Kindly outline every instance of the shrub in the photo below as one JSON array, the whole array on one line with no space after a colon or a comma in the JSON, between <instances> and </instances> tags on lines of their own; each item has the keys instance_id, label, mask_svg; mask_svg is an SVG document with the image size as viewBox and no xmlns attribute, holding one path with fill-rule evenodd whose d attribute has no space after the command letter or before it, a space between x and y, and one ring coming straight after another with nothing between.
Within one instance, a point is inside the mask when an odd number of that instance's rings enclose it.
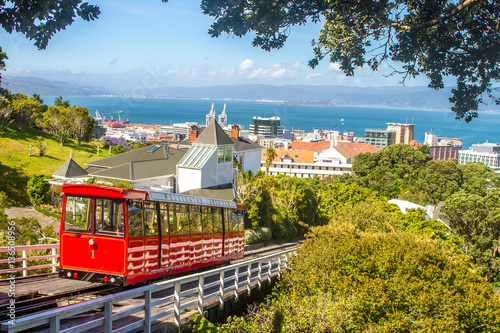
<instances>
[{"instance_id":1,"label":"shrub","mask_svg":"<svg viewBox=\"0 0 500 333\"><path fill-rule=\"evenodd\" d=\"M256 232L259 236L260 241L263 242L270 241L272 237L272 232L270 228L264 227L257 227L255 230Z\"/></svg>"},{"instance_id":2,"label":"shrub","mask_svg":"<svg viewBox=\"0 0 500 333\"><path fill-rule=\"evenodd\" d=\"M57 219L61 219L61 209L58 209L58 208L51 205L43 204L41 205L35 205L34 208L37 211L45 215L53 217Z\"/></svg>"},{"instance_id":3,"label":"shrub","mask_svg":"<svg viewBox=\"0 0 500 333\"><path fill-rule=\"evenodd\" d=\"M349 224L331 225L313 228L307 241L297 251L290 264L291 271L286 273L275 287L272 297L250 318L222 325L221 332L270 332L273 326L282 332L430 332L481 331L500 332L500 318L498 314L500 299L491 291L491 286L472 269L464 256L458 256L441 247L439 242L423 237L397 232L363 231Z\"/></svg>"},{"instance_id":4,"label":"shrub","mask_svg":"<svg viewBox=\"0 0 500 333\"><path fill-rule=\"evenodd\" d=\"M47 149L47 142L44 141L42 137L38 136L37 139L36 145L39 151L39 156L43 156L46 153Z\"/></svg>"},{"instance_id":5,"label":"shrub","mask_svg":"<svg viewBox=\"0 0 500 333\"><path fill-rule=\"evenodd\" d=\"M117 154L125 152L133 149L133 145L128 144L126 140L122 139L107 137L104 140L104 148L108 148L111 147L111 151L115 154Z\"/></svg>"},{"instance_id":6,"label":"shrub","mask_svg":"<svg viewBox=\"0 0 500 333\"><path fill-rule=\"evenodd\" d=\"M33 205L39 205L47 201L47 192L49 189L49 185L44 182L45 176L43 175L36 174L32 175L27 184L27 194L30 200Z\"/></svg>"}]
</instances>

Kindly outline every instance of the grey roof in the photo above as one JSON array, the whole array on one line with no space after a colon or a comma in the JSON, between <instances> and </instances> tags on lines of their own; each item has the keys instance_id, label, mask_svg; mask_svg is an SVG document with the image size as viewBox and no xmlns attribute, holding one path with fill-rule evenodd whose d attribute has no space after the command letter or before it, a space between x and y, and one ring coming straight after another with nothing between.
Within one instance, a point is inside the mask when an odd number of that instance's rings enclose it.
<instances>
[{"instance_id":1,"label":"grey roof","mask_svg":"<svg viewBox=\"0 0 500 333\"><path fill-rule=\"evenodd\" d=\"M227 183L229 184L220 185L207 188L197 189L186 191L179 194L201 197L217 199L224 200L234 200L235 194L231 183Z\"/></svg>"},{"instance_id":2,"label":"grey roof","mask_svg":"<svg viewBox=\"0 0 500 333\"><path fill-rule=\"evenodd\" d=\"M88 174L86 170L85 170L79 165L71 158L68 161L56 171L52 176L58 178L72 178L83 177L88 176Z\"/></svg>"},{"instance_id":3,"label":"grey roof","mask_svg":"<svg viewBox=\"0 0 500 333\"><path fill-rule=\"evenodd\" d=\"M264 148L258 144L248 139L241 137L237 138L233 137L230 137L231 141L235 144L234 151L235 153L247 151L252 150L260 150Z\"/></svg>"},{"instance_id":4,"label":"grey roof","mask_svg":"<svg viewBox=\"0 0 500 333\"><path fill-rule=\"evenodd\" d=\"M233 143L229 137L215 120L212 120L199 136L193 143L195 144L210 145L214 146L227 145L233 145Z\"/></svg>"},{"instance_id":5,"label":"grey roof","mask_svg":"<svg viewBox=\"0 0 500 333\"><path fill-rule=\"evenodd\" d=\"M121 159L122 164L105 167L106 165L110 165L112 163L102 163L103 167L91 166L87 170L91 176L124 180L129 181L133 181L141 179L172 175L176 173L176 165L186 153L186 150L181 150L173 148L169 148L168 158L161 158L161 154L157 154L158 159L147 159L148 155L140 154L128 154L131 160ZM136 160L133 158L144 156L144 160ZM145 147L140 149L144 151L152 147ZM145 153L152 157L155 152L151 153ZM124 153L114 156L125 155L129 153ZM159 149L156 151L161 151L164 149Z\"/></svg>"},{"instance_id":6,"label":"grey roof","mask_svg":"<svg viewBox=\"0 0 500 333\"><path fill-rule=\"evenodd\" d=\"M175 174L175 164L173 164L171 160L162 159L164 160L142 161L136 161L127 163L108 169L102 169L94 173L91 175L97 177L110 178L130 181L134 181L142 179L165 176Z\"/></svg>"},{"instance_id":7,"label":"grey roof","mask_svg":"<svg viewBox=\"0 0 500 333\"><path fill-rule=\"evenodd\" d=\"M142 161L162 159L168 158L167 150L171 151L173 149L166 146L161 146L161 149L158 149L153 152L146 152L153 147L147 146L142 148L108 157L98 160L86 163L86 165L91 167L94 166L102 168L109 168L135 161Z\"/></svg>"}]
</instances>

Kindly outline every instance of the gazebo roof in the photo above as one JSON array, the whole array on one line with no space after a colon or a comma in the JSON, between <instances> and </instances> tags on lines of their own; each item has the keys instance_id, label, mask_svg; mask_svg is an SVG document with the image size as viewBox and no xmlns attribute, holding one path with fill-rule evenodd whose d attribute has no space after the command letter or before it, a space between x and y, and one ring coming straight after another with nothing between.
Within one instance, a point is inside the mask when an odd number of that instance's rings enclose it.
<instances>
[{"instance_id":1,"label":"gazebo roof","mask_svg":"<svg viewBox=\"0 0 500 333\"><path fill-rule=\"evenodd\" d=\"M87 177L88 175L87 171L86 171L71 158L68 161L56 171L52 176L56 178L68 178Z\"/></svg>"}]
</instances>

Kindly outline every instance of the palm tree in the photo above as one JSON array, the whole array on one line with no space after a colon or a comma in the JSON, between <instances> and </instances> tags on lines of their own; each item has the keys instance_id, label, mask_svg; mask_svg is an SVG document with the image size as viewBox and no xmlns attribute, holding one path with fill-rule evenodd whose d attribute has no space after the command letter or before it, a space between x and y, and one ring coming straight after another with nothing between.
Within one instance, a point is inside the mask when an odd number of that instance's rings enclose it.
<instances>
[{"instance_id":1,"label":"palm tree","mask_svg":"<svg viewBox=\"0 0 500 333\"><path fill-rule=\"evenodd\" d=\"M273 148L271 147L267 149L266 169L266 175L268 174L269 170L270 163L272 162L277 155Z\"/></svg>"}]
</instances>

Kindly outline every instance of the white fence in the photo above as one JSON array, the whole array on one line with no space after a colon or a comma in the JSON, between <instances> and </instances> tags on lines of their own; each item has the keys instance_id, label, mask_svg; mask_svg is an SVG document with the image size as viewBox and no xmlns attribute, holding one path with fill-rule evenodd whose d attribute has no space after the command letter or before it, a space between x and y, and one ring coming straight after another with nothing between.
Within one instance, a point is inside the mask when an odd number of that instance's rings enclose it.
<instances>
[{"instance_id":1,"label":"white fence","mask_svg":"<svg viewBox=\"0 0 500 333\"><path fill-rule=\"evenodd\" d=\"M56 272L56 268L58 267L58 256L57 251L59 248L59 244L43 244L41 245L33 245L5 247L0 247L0 253L8 253L10 258L8 259L1 259L0 264L8 264L10 268L0 270L0 275L13 273L21 271L23 272L23 277L28 276L28 271L32 270L48 268L52 268L52 272ZM52 254L40 256L28 256L28 251L41 250L48 250L49 248ZM33 266L29 266L28 262L32 260L38 260L41 259L51 259L51 263L49 264ZM15 267L17 262L22 262L22 267ZM21 256L18 256L18 252L21 252ZM11 255L12 251L16 254Z\"/></svg>"},{"instance_id":2,"label":"white fence","mask_svg":"<svg viewBox=\"0 0 500 333\"><path fill-rule=\"evenodd\" d=\"M262 283L280 275L283 270L288 269L289 257L294 254L295 249L290 249L278 253L246 261L221 268L140 287L131 290L52 310L15 319L15 325L9 325L8 321L1 324L2 331L15 332L36 328L45 325L50 325L50 332L79 332L100 327L105 332L125 332L141 329L145 332L151 332L152 323L164 317L173 315L172 321L179 328L181 324L181 311L185 309L195 309L202 315L206 305L223 307L225 299L230 297L235 298L244 293L250 293L252 288L261 287ZM83 322L78 321L76 316L81 316L97 309L103 309L103 312L96 313L93 317L89 317ZM112 306L118 304L122 305L123 310L115 311ZM123 305L124 301L130 303L129 307Z\"/></svg>"}]
</instances>

